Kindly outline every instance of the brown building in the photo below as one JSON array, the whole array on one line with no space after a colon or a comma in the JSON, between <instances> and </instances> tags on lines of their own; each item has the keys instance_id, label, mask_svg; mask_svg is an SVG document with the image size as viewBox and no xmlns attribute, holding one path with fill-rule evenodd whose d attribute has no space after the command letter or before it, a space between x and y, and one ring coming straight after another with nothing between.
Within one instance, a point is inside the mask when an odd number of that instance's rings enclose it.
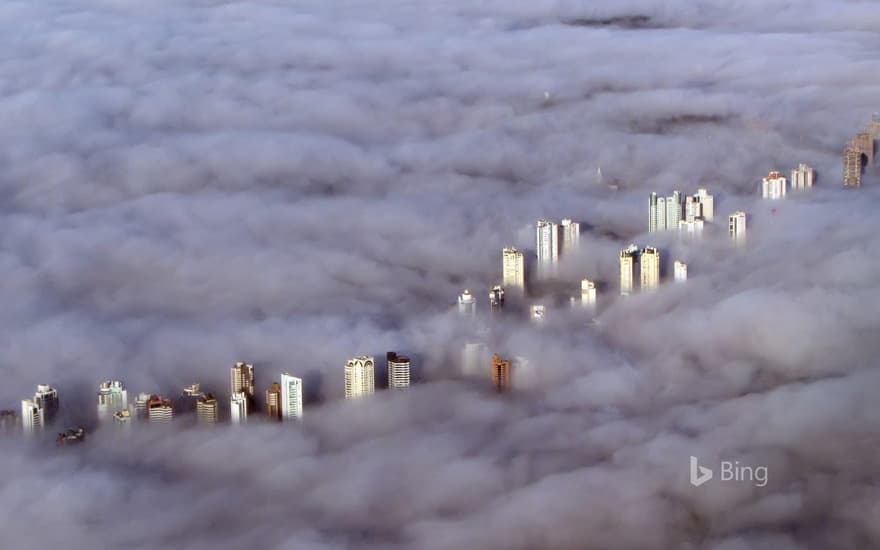
<instances>
[{"instance_id":1,"label":"brown building","mask_svg":"<svg viewBox=\"0 0 880 550\"><path fill-rule=\"evenodd\" d=\"M496 391L503 393L509 391L511 388L511 361L503 359L497 354L494 354L492 360L492 383Z\"/></svg>"},{"instance_id":2,"label":"brown building","mask_svg":"<svg viewBox=\"0 0 880 550\"><path fill-rule=\"evenodd\" d=\"M273 382L270 388L266 392L266 410L269 417L274 420L280 421L282 420L281 399L281 387L279 383Z\"/></svg>"},{"instance_id":3,"label":"brown building","mask_svg":"<svg viewBox=\"0 0 880 550\"><path fill-rule=\"evenodd\" d=\"M195 406L197 421L199 424L206 425L216 424L219 420L219 408L217 399L210 393L203 395L198 398Z\"/></svg>"}]
</instances>

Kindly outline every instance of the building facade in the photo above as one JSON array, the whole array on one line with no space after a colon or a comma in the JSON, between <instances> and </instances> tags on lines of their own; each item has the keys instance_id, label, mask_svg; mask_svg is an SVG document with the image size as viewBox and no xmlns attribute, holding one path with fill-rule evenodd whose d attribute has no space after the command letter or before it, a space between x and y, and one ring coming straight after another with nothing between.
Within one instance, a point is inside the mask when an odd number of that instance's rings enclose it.
<instances>
[{"instance_id":1,"label":"building facade","mask_svg":"<svg viewBox=\"0 0 880 550\"><path fill-rule=\"evenodd\" d=\"M353 399L369 395L374 393L374 357L370 356L358 356L347 361L345 368L345 399Z\"/></svg>"},{"instance_id":2,"label":"building facade","mask_svg":"<svg viewBox=\"0 0 880 550\"><path fill-rule=\"evenodd\" d=\"M248 405L249 400L247 394L244 392L235 392L231 395L230 402L230 419L233 424L241 424L247 422L249 410Z\"/></svg>"},{"instance_id":3,"label":"building facade","mask_svg":"<svg viewBox=\"0 0 880 550\"><path fill-rule=\"evenodd\" d=\"M768 173L770 174L762 180L762 198L765 199L775 200L784 199L786 196L787 182L786 178L776 171Z\"/></svg>"},{"instance_id":4,"label":"building facade","mask_svg":"<svg viewBox=\"0 0 880 550\"><path fill-rule=\"evenodd\" d=\"M677 260L674 263L674 282L683 282L687 281L688 273L688 268L686 263Z\"/></svg>"},{"instance_id":5,"label":"building facade","mask_svg":"<svg viewBox=\"0 0 880 550\"><path fill-rule=\"evenodd\" d=\"M744 242L746 235L746 213L743 211L737 211L729 216L729 234L732 239L737 242Z\"/></svg>"},{"instance_id":6,"label":"building facade","mask_svg":"<svg viewBox=\"0 0 880 550\"><path fill-rule=\"evenodd\" d=\"M476 300L472 293L467 288L458 296L457 303L457 309L459 314L466 317L474 317L476 314Z\"/></svg>"},{"instance_id":7,"label":"building facade","mask_svg":"<svg viewBox=\"0 0 880 550\"><path fill-rule=\"evenodd\" d=\"M266 412L269 417L274 420L281 421L283 417L281 404L282 402L281 384L274 382L266 392Z\"/></svg>"},{"instance_id":8,"label":"building facade","mask_svg":"<svg viewBox=\"0 0 880 550\"><path fill-rule=\"evenodd\" d=\"M560 253L559 230L559 226L552 222L541 219L536 224L536 243L537 269L539 277L548 276L552 276L555 272Z\"/></svg>"},{"instance_id":9,"label":"building facade","mask_svg":"<svg viewBox=\"0 0 880 550\"><path fill-rule=\"evenodd\" d=\"M799 166L791 171L791 188L794 190L801 190L813 188L814 173L814 169L806 164L800 162Z\"/></svg>"},{"instance_id":10,"label":"building facade","mask_svg":"<svg viewBox=\"0 0 880 550\"><path fill-rule=\"evenodd\" d=\"M505 289L521 293L525 292L525 274L524 255L515 248L511 247L503 248L502 255L502 285Z\"/></svg>"},{"instance_id":11,"label":"building facade","mask_svg":"<svg viewBox=\"0 0 880 550\"><path fill-rule=\"evenodd\" d=\"M634 243L620 252L619 260L620 266L620 295L625 296L629 295L633 292L636 273L636 266L638 262L638 249Z\"/></svg>"},{"instance_id":12,"label":"building facade","mask_svg":"<svg viewBox=\"0 0 880 550\"><path fill-rule=\"evenodd\" d=\"M199 395L195 403L195 410L197 423L201 425L213 425L219 422L219 404L217 400L211 393Z\"/></svg>"},{"instance_id":13,"label":"building facade","mask_svg":"<svg viewBox=\"0 0 880 550\"><path fill-rule=\"evenodd\" d=\"M404 389L409 387L410 383L410 357L399 355L395 352L388 352L386 355L386 365L387 383L389 389Z\"/></svg>"},{"instance_id":14,"label":"building facade","mask_svg":"<svg viewBox=\"0 0 880 550\"><path fill-rule=\"evenodd\" d=\"M510 390L512 386L512 382L511 361L501 358L498 354L494 354L492 358L492 384L494 389L500 393L504 393Z\"/></svg>"},{"instance_id":15,"label":"building facade","mask_svg":"<svg viewBox=\"0 0 880 550\"><path fill-rule=\"evenodd\" d=\"M657 248L651 247L645 247L641 252L639 256L640 272L640 286L642 291L650 291L659 287L660 281L660 254Z\"/></svg>"},{"instance_id":16,"label":"building facade","mask_svg":"<svg viewBox=\"0 0 880 550\"><path fill-rule=\"evenodd\" d=\"M560 255L570 254L579 248L580 224L567 218L561 220L560 229L561 236Z\"/></svg>"},{"instance_id":17,"label":"building facade","mask_svg":"<svg viewBox=\"0 0 880 550\"><path fill-rule=\"evenodd\" d=\"M112 381L108 380L100 384L97 393L97 410L98 420L101 422L111 421L115 412L127 409L128 405L127 395L127 391L121 381Z\"/></svg>"},{"instance_id":18,"label":"building facade","mask_svg":"<svg viewBox=\"0 0 880 550\"><path fill-rule=\"evenodd\" d=\"M281 378L281 413L282 419L287 420L301 419L303 415L303 382L301 378L293 376L287 373L282 373ZM346 378L346 389L348 386L348 381Z\"/></svg>"}]
</instances>

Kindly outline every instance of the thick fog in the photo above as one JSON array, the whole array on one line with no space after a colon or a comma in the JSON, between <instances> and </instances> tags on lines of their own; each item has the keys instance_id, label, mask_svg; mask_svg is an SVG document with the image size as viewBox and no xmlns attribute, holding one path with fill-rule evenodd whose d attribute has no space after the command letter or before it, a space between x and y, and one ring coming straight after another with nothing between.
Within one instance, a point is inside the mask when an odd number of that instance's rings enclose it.
<instances>
[{"instance_id":1,"label":"thick fog","mask_svg":"<svg viewBox=\"0 0 880 550\"><path fill-rule=\"evenodd\" d=\"M0 547L242 549L658 549L770 550L880 547L880 369L880 240L880 169L868 167L861 189L843 190L841 152L880 107L880 9L872 2L817 0L671 1L423 1L7 0L0 9L0 409L16 409L43 382L60 390L62 427L81 423L91 429L85 444L65 447L8 433L0 439ZM302 424L253 422L243 427L134 426L130 433L93 427L98 382L120 378L130 391L175 395L195 381L228 403L229 368L239 359L255 363L258 396L285 370L305 379L307 401ZM542 327L515 311L494 323L485 318L489 286L501 283L501 247L513 245L534 256L534 222L542 217L582 222L580 251L562 258L559 276L530 301L549 306ZM715 223L696 243L647 231L649 191L693 193L702 186L715 195ZM343 366L352 355L376 355L379 368L390 349L412 356L415 381L409 390L343 401ZM661 248L664 284L657 293L618 298L618 251L631 242ZM512 394L494 394L485 373L468 372L461 358L467 341L517 360ZM801 161L816 167L816 188L773 203L760 200L759 182L771 169L786 173ZM584 277L600 284L596 321L567 306ZM722 460L768 468L767 485L719 478ZM741 208L749 213L747 246L734 248L727 237L726 216ZM453 311L456 296L467 287L475 293L482 319L468 323ZM715 470L715 479L697 488L688 481L690 456ZM687 284L671 282L676 258L690 265Z\"/></svg>"}]
</instances>

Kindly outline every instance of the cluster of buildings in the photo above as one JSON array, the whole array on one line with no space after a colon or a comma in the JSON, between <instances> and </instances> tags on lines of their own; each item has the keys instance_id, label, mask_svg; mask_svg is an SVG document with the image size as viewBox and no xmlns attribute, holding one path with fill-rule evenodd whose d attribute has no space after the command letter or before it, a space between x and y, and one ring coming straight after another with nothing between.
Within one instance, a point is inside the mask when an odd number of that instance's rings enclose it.
<instances>
[{"instance_id":1,"label":"cluster of buildings","mask_svg":"<svg viewBox=\"0 0 880 550\"><path fill-rule=\"evenodd\" d=\"M221 421L221 402L211 393L202 392L200 384L193 384L184 388L178 397L172 398L156 394L140 393L131 401L125 385L117 380L99 383L97 390L97 419L99 425L130 426L133 422L168 423L183 415L191 416L199 425L213 425ZM20 424L13 409L0 411L0 432L11 432L20 427L27 434L41 433L53 426L57 420L60 403L57 389L41 383L32 399L22 400ZM301 420L303 416L303 380L288 373L281 373L279 382L272 382L265 392L263 415L270 420L279 421ZM230 369L230 398L228 404L228 418L233 424L247 423L249 417L258 414L254 364L238 362ZM352 399L372 394L375 387L374 367L375 359L371 356L360 356L348 360L345 366L345 398ZM389 389L404 389L410 386L410 358L389 351L386 356L387 385ZM85 429L78 427L59 434L57 440L60 446L85 439Z\"/></svg>"}]
</instances>

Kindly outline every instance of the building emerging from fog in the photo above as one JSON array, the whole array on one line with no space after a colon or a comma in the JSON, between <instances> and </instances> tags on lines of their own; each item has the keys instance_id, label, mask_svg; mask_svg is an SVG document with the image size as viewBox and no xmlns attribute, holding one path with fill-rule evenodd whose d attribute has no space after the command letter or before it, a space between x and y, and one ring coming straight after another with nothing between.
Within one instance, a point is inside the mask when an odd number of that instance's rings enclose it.
<instances>
[{"instance_id":1,"label":"building emerging from fog","mask_svg":"<svg viewBox=\"0 0 880 550\"><path fill-rule=\"evenodd\" d=\"M695 205L694 208L695 219L700 218L707 222L712 222L714 219L714 197L708 193L707 189L703 188L699 188L696 193L692 198Z\"/></svg>"},{"instance_id":2,"label":"building emerging from fog","mask_svg":"<svg viewBox=\"0 0 880 550\"><path fill-rule=\"evenodd\" d=\"M746 235L746 213L742 211L737 211L729 216L729 234L732 239L737 242L744 242Z\"/></svg>"},{"instance_id":3,"label":"building emerging from fog","mask_svg":"<svg viewBox=\"0 0 880 550\"><path fill-rule=\"evenodd\" d=\"M467 289L465 289L462 294L458 296L457 305L458 313L463 316L468 317L474 317L476 314L476 300L472 293Z\"/></svg>"},{"instance_id":4,"label":"building emerging from fog","mask_svg":"<svg viewBox=\"0 0 880 550\"><path fill-rule=\"evenodd\" d=\"M783 199L786 197L787 179L779 173L774 171L769 173L769 175L762 180L762 198L766 199L775 200Z\"/></svg>"},{"instance_id":5,"label":"building emerging from fog","mask_svg":"<svg viewBox=\"0 0 880 550\"><path fill-rule=\"evenodd\" d=\"M97 413L99 422L106 422L112 420L114 413L122 410L126 410L128 406L127 393L121 381L110 381L108 380L100 384L97 394Z\"/></svg>"},{"instance_id":6,"label":"building emerging from fog","mask_svg":"<svg viewBox=\"0 0 880 550\"><path fill-rule=\"evenodd\" d=\"M32 434L42 430L44 426L44 412L33 400L23 400L21 403L21 411L22 425L23 429L26 434Z\"/></svg>"},{"instance_id":7,"label":"building emerging from fog","mask_svg":"<svg viewBox=\"0 0 880 550\"><path fill-rule=\"evenodd\" d=\"M561 220L560 229L561 236L560 255L565 256L566 254L570 254L579 248L580 224L567 218Z\"/></svg>"},{"instance_id":8,"label":"building emerging from fog","mask_svg":"<svg viewBox=\"0 0 880 550\"><path fill-rule=\"evenodd\" d=\"M389 389L404 389L409 387L410 383L410 361L409 357L399 355L395 352L388 352L386 355L386 365L387 383Z\"/></svg>"},{"instance_id":9,"label":"building emerging from fog","mask_svg":"<svg viewBox=\"0 0 880 550\"><path fill-rule=\"evenodd\" d=\"M583 279L581 282L581 286L580 305L591 307L596 305L597 297L597 293L595 283L588 279Z\"/></svg>"},{"instance_id":10,"label":"building emerging from fog","mask_svg":"<svg viewBox=\"0 0 880 550\"><path fill-rule=\"evenodd\" d=\"M687 281L688 273L688 268L686 263L677 260L674 263L674 282L683 282Z\"/></svg>"},{"instance_id":11,"label":"building emerging from fog","mask_svg":"<svg viewBox=\"0 0 880 550\"><path fill-rule=\"evenodd\" d=\"M640 286L642 291L650 291L659 287L660 281L660 253L655 247L645 247L641 252L639 256L640 272Z\"/></svg>"},{"instance_id":12,"label":"building emerging from fog","mask_svg":"<svg viewBox=\"0 0 880 550\"><path fill-rule=\"evenodd\" d=\"M813 187L814 171L811 167L804 163L800 163L799 166L791 171L791 188L794 190L798 190L809 189Z\"/></svg>"},{"instance_id":13,"label":"building emerging from fog","mask_svg":"<svg viewBox=\"0 0 880 550\"><path fill-rule=\"evenodd\" d=\"M171 401L160 396L151 394L145 405L148 419L150 423L168 423L172 421L173 417L173 406Z\"/></svg>"},{"instance_id":14,"label":"building emerging from fog","mask_svg":"<svg viewBox=\"0 0 880 550\"><path fill-rule=\"evenodd\" d=\"M255 402L255 380L254 365L242 362L236 362L231 369L231 393L244 393L248 402L249 409L252 409Z\"/></svg>"},{"instance_id":15,"label":"building emerging from fog","mask_svg":"<svg viewBox=\"0 0 880 550\"><path fill-rule=\"evenodd\" d=\"M230 402L230 419L233 424L237 424L246 423L248 416L248 395L244 392L234 392L231 397Z\"/></svg>"},{"instance_id":16,"label":"building emerging from fog","mask_svg":"<svg viewBox=\"0 0 880 550\"><path fill-rule=\"evenodd\" d=\"M281 415L284 420L288 420L301 419L303 415L303 382L301 378L293 376L287 373L282 373L281 378ZM348 370L346 370L346 396L348 399Z\"/></svg>"},{"instance_id":17,"label":"building emerging from fog","mask_svg":"<svg viewBox=\"0 0 880 550\"><path fill-rule=\"evenodd\" d=\"M345 399L351 399L357 398L374 393L374 357L370 356L361 356L349 359L345 367Z\"/></svg>"},{"instance_id":18,"label":"building emerging from fog","mask_svg":"<svg viewBox=\"0 0 880 550\"><path fill-rule=\"evenodd\" d=\"M559 225L543 219L536 222L536 241L537 271L539 277L550 276L554 274L559 258L560 247L559 238Z\"/></svg>"},{"instance_id":19,"label":"building emerging from fog","mask_svg":"<svg viewBox=\"0 0 880 550\"><path fill-rule=\"evenodd\" d=\"M43 411L43 423L47 426L52 424L56 417L60 407L60 403L57 390L48 385L42 384L37 386L37 390L32 401Z\"/></svg>"},{"instance_id":20,"label":"building emerging from fog","mask_svg":"<svg viewBox=\"0 0 880 550\"><path fill-rule=\"evenodd\" d=\"M495 390L501 393L507 392L511 389L512 383L511 360L502 359L498 354L494 354L492 358L492 383Z\"/></svg>"},{"instance_id":21,"label":"building emerging from fog","mask_svg":"<svg viewBox=\"0 0 880 550\"><path fill-rule=\"evenodd\" d=\"M503 288L499 285L494 285L489 292L489 297L490 311L493 315L501 312L503 308L505 299L504 295L505 293Z\"/></svg>"},{"instance_id":22,"label":"building emerging from fog","mask_svg":"<svg viewBox=\"0 0 880 550\"><path fill-rule=\"evenodd\" d=\"M620 252L619 260L620 264L620 295L627 296L633 292L634 286L636 265L638 260L638 247L634 244L630 244L628 247Z\"/></svg>"},{"instance_id":23,"label":"building emerging from fog","mask_svg":"<svg viewBox=\"0 0 880 550\"><path fill-rule=\"evenodd\" d=\"M281 386L278 382L273 382L269 389L266 392L266 408L267 416L274 420L280 421L282 420L281 395Z\"/></svg>"},{"instance_id":24,"label":"building emerging from fog","mask_svg":"<svg viewBox=\"0 0 880 550\"><path fill-rule=\"evenodd\" d=\"M544 320L546 316L546 309L545 305L539 304L535 304L530 307L530 319L536 322L540 322Z\"/></svg>"},{"instance_id":25,"label":"building emerging from fog","mask_svg":"<svg viewBox=\"0 0 880 550\"><path fill-rule=\"evenodd\" d=\"M525 274L524 255L515 248L511 247L503 248L502 255L502 286L507 289L519 294L523 294L525 290Z\"/></svg>"},{"instance_id":26,"label":"building emerging from fog","mask_svg":"<svg viewBox=\"0 0 880 550\"><path fill-rule=\"evenodd\" d=\"M217 400L211 393L199 395L195 403L196 420L199 425L213 425L219 422L219 404Z\"/></svg>"},{"instance_id":27,"label":"building emerging from fog","mask_svg":"<svg viewBox=\"0 0 880 550\"><path fill-rule=\"evenodd\" d=\"M679 223L682 219L682 194L678 191L673 191L672 195L667 197L658 196L657 193L651 193L649 197L649 231L653 232L670 230L674 231L679 229ZM710 201L712 197L707 195Z\"/></svg>"}]
</instances>

